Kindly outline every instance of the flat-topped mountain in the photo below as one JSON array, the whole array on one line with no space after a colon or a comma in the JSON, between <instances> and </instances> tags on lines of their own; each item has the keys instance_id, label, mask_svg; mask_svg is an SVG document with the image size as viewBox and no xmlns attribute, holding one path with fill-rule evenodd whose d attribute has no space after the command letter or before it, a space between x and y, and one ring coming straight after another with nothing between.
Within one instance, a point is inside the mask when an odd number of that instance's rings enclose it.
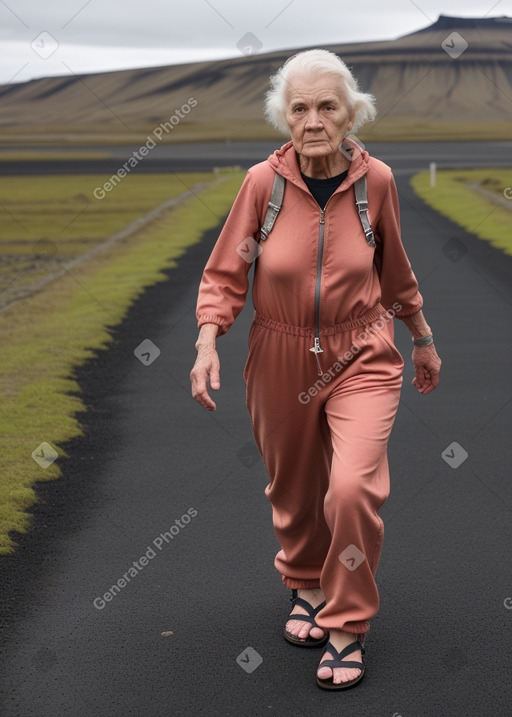
<instances>
[{"instance_id":1,"label":"flat-topped mountain","mask_svg":"<svg viewBox=\"0 0 512 717\"><path fill-rule=\"evenodd\" d=\"M232 59L102 73L44 78L23 83L0 86L0 140L38 140L46 136L56 142L131 142L145 136L160 124L174 117L171 128L163 134L162 141L190 141L196 139L264 139L278 136L263 120L262 103L269 75L276 71L291 54L304 48L292 50L244 55ZM378 119L361 132L361 137L375 140L426 139L512 139L512 18L500 17L477 19L441 16L430 26L394 40L322 46L337 53L354 71L363 90L376 95L379 111Z\"/></svg>"}]
</instances>

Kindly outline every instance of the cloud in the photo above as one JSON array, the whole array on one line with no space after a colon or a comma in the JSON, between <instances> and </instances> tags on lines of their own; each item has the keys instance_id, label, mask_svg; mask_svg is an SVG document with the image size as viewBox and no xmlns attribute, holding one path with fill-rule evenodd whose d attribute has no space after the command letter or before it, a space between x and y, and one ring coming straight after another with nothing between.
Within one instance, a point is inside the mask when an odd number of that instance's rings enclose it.
<instances>
[{"instance_id":1,"label":"cloud","mask_svg":"<svg viewBox=\"0 0 512 717\"><path fill-rule=\"evenodd\" d=\"M237 56L240 52L236 44L250 31L262 45L261 52L306 46L392 39L429 25L445 10L445 0L389 0L384 4L379 0L362 0L347 7L347 3L334 3L330 0L264 0L249 4L231 0L149 0L133 2L129 0L57 0L0 0L0 37L3 41L0 56L0 83L18 82L37 77L67 74L69 66L76 73L97 72L118 69L180 63ZM466 0L450 0L450 14L482 17L491 10L488 2L476 2L468 13ZM47 32L58 49L44 60L34 50L34 40ZM493 14L499 14L499 3Z\"/></svg>"}]
</instances>

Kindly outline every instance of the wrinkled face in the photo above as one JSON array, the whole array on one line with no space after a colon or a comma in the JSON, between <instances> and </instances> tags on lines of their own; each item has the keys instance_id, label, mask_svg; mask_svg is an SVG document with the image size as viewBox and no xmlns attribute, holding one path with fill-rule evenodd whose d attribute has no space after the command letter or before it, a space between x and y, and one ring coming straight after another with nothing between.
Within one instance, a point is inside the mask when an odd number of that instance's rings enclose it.
<instances>
[{"instance_id":1,"label":"wrinkled face","mask_svg":"<svg viewBox=\"0 0 512 717\"><path fill-rule=\"evenodd\" d=\"M295 75L290 78L286 98L286 119L296 153L308 158L316 158L337 152L343 139L354 125L353 115L345 105L338 78L328 74L316 76L307 76Z\"/></svg>"}]
</instances>

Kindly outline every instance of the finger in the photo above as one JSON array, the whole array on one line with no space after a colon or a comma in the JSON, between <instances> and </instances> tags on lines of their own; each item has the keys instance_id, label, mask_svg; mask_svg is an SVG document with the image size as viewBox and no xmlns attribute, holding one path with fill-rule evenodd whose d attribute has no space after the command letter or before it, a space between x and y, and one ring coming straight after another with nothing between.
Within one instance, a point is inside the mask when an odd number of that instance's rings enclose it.
<instances>
[{"instance_id":1,"label":"finger","mask_svg":"<svg viewBox=\"0 0 512 717\"><path fill-rule=\"evenodd\" d=\"M220 367L218 363L212 364L209 375L209 382L212 389L216 390L220 389Z\"/></svg>"},{"instance_id":2,"label":"finger","mask_svg":"<svg viewBox=\"0 0 512 717\"><path fill-rule=\"evenodd\" d=\"M424 367L418 366L416 367L415 368L415 377L414 381L416 386L418 389L422 388L425 382L425 374L423 368Z\"/></svg>"},{"instance_id":3,"label":"finger","mask_svg":"<svg viewBox=\"0 0 512 717\"><path fill-rule=\"evenodd\" d=\"M425 382L425 387L427 389L424 393L429 393L436 389L439 385L440 373L436 366L429 369L424 368Z\"/></svg>"},{"instance_id":4,"label":"finger","mask_svg":"<svg viewBox=\"0 0 512 717\"><path fill-rule=\"evenodd\" d=\"M212 411L216 410L216 405L209 395L206 389L202 393L193 394L194 399L201 405L208 410Z\"/></svg>"},{"instance_id":5,"label":"finger","mask_svg":"<svg viewBox=\"0 0 512 717\"><path fill-rule=\"evenodd\" d=\"M427 390L430 384L430 380L428 376L423 371L419 376L415 377L412 382L420 393L424 394Z\"/></svg>"},{"instance_id":6,"label":"finger","mask_svg":"<svg viewBox=\"0 0 512 717\"><path fill-rule=\"evenodd\" d=\"M203 407L210 411L214 411L216 410L216 406L215 402L211 399L207 392L205 393L202 398L200 402Z\"/></svg>"},{"instance_id":7,"label":"finger","mask_svg":"<svg viewBox=\"0 0 512 717\"><path fill-rule=\"evenodd\" d=\"M430 393L437 387L438 383L434 383L434 381L430 381L424 392L425 394Z\"/></svg>"},{"instance_id":8,"label":"finger","mask_svg":"<svg viewBox=\"0 0 512 717\"><path fill-rule=\"evenodd\" d=\"M190 374L192 396L197 400L197 397L205 392L206 388L205 372L197 369L193 368Z\"/></svg>"},{"instance_id":9,"label":"finger","mask_svg":"<svg viewBox=\"0 0 512 717\"><path fill-rule=\"evenodd\" d=\"M197 371L193 370L191 373L192 395L194 399L201 405L208 410L216 410L216 405L210 397L207 390L206 383L206 371Z\"/></svg>"},{"instance_id":10,"label":"finger","mask_svg":"<svg viewBox=\"0 0 512 717\"><path fill-rule=\"evenodd\" d=\"M423 388L422 393L425 395L430 393L438 387L439 383L439 376L435 374L430 376Z\"/></svg>"}]
</instances>

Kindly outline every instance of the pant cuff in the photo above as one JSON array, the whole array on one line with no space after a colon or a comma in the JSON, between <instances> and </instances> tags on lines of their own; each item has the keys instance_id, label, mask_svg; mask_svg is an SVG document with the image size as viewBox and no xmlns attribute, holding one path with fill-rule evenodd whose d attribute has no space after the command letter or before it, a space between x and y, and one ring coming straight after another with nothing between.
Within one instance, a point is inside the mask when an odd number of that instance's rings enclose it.
<instances>
[{"instance_id":1,"label":"pant cuff","mask_svg":"<svg viewBox=\"0 0 512 717\"><path fill-rule=\"evenodd\" d=\"M295 579L282 576L282 581L285 586L291 589L303 589L320 588L320 583L319 579Z\"/></svg>"},{"instance_id":2,"label":"pant cuff","mask_svg":"<svg viewBox=\"0 0 512 717\"><path fill-rule=\"evenodd\" d=\"M346 623L341 627L329 627L319 624L317 620L317 626L324 630L341 631L356 634L360 634L365 635L370 629L370 625L369 621L350 622Z\"/></svg>"}]
</instances>

